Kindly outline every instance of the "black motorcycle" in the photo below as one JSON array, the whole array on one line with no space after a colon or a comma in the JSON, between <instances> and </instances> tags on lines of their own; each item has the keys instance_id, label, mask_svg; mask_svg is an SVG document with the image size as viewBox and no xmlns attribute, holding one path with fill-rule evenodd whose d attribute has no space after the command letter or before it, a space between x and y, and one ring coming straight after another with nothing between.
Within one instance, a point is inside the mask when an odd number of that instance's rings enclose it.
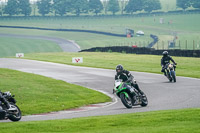
<instances>
[{"instance_id":1,"label":"black motorcycle","mask_svg":"<svg viewBox=\"0 0 200 133\"><path fill-rule=\"evenodd\" d=\"M20 120L22 116L21 117L21 112L19 108L16 104L16 100L14 99L14 95L10 95L12 94L9 92L5 92L3 93L0 91L2 97L0 101L0 110L2 110L1 114L2 113L5 113L1 115L4 115L4 117L0 119L3 120L10 119L12 121L18 121ZM4 100L10 104L8 105L6 104ZM3 97L3 101L2 99Z\"/></svg>"},{"instance_id":2,"label":"black motorcycle","mask_svg":"<svg viewBox=\"0 0 200 133\"><path fill-rule=\"evenodd\" d=\"M143 107L148 105L148 101L146 96L144 93L143 97L137 90L127 83L123 82L120 80L116 80L115 83L114 91L121 100L125 107L129 108L133 108L131 107L134 106L141 105Z\"/></svg>"}]
</instances>

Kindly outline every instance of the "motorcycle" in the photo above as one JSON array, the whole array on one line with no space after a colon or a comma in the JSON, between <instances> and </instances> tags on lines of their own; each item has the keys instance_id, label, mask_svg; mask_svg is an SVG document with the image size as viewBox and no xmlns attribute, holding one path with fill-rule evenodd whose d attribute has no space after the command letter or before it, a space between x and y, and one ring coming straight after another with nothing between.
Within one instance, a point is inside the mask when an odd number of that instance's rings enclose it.
<instances>
[{"instance_id":1,"label":"motorcycle","mask_svg":"<svg viewBox=\"0 0 200 133\"><path fill-rule=\"evenodd\" d=\"M148 102L147 98L145 94L143 95L140 94L137 90L138 89L136 89L127 83L125 82L121 82L123 81L119 79L115 81L114 93L116 93L116 94L121 100L125 107L129 108L133 108L131 107L134 106L141 105L143 107L147 106Z\"/></svg>"},{"instance_id":2,"label":"motorcycle","mask_svg":"<svg viewBox=\"0 0 200 133\"><path fill-rule=\"evenodd\" d=\"M2 93L0 90L1 95L5 98L4 99L10 104L9 107L10 105L9 109L6 104L4 102L0 101L0 110L2 110L5 114L4 118L0 119L2 120L5 120L10 119L12 121L18 121L20 120L22 116L21 112L19 108L16 104L16 100L13 98L16 96L10 94L12 93L8 92L10 91Z\"/></svg>"},{"instance_id":3,"label":"motorcycle","mask_svg":"<svg viewBox=\"0 0 200 133\"><path fill-rule=\"evenodd\" d=\"M169 63L167 69L166 68L167 72L167 77L171 83L172 81L176 82L176 77L175 68L176 68L175 64L173 64Z\"/></svg>"}]
</instances>

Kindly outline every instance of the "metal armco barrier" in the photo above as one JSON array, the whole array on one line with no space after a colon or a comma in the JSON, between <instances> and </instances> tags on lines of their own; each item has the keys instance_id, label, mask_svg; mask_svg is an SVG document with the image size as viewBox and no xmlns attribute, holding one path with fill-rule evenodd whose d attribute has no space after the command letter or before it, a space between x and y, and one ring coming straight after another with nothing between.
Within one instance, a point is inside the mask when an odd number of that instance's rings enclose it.
<instances>
[{"instance_id":1,"label":"metal armco barrier","mask_svg":"<svg viewBox=\"0 0 200 133\"><path fill-rule=\"evenodd\" d=\"M92 30L88 30L74 29L55 29L47 28L33 27L18 26L4 26L0 25L0 28L15 28L26 29L30 29L43 30L58 31L64 31L79 32L84 32L98 34L106 35L113 36L122 37L126 37L126 34L117 34L108 32L96 31Z\"/></svg>"}]
</instances>

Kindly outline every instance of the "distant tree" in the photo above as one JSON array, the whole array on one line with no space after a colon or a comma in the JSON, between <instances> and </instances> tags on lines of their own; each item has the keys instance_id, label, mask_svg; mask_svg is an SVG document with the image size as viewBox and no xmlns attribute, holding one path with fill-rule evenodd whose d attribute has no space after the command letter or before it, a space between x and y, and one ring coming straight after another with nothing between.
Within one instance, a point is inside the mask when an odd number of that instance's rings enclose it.
<instances>
[{"instance_id":1,"label":"distant tree","mask_svg":"<svg viewBox=\"0 0 200 133\"><path fill-rule=\"evenodd\" d=\"M71 2L73 11L72 9L72 14L74 10L77 16L78 16L82 13L84 13L88 12L88 1L86 0L72 0Z\"/></svg>"},{"instance_id":2,"label":"distant tree","mask_svg":"<svg viewBox=\"0 0 200 133\"><path fill-rule=\"evenodd\" d=\"M36 15L37 3L38 2L34 1L32 6L33 10L34 17Z\"/></svg>"},{"instance_id":3,"label":"distant tree","mask_svg":"<svg viewBox=\"0 0 200 133\"><path fill-rule=\"evenodd\" d=\"M18 0L19 2L19 11L20 13L26 15L24 16L29 16L30 15L32 10L30 4L29 0Z\"/></svg>"},{"instance_id":4,"label":"distant tree","mask_svg":"<svg viewBox=\"0 0 200 133\"><path fill-rule=\"evenodd\" d=\"M5 7L4 3L2 2L0 6L0 15L3 16L3 12Z\"/></svg>"},{"instance_id":5,"label":"distant tree","mask_svg":"<svg viewBox=\"0 0 200 133\"><path fill-rule=\"evenodd\" d=\"M61 16L62 16L66 13L66 9L65 0L53 0L53 8L55 12L55 17L57 13L58 14Z\"/></svg>"},{"instance_id":6,"label":"distant tree","mask_svg":"<svg viewBox=\"0 0 200 133\"><path fill-rule=\"evenodd\" d=\"M99 12L100 13L103 9L103 5L100 0L89 0L89 10L93 12L94 12L97 16Z\"/></svg>"},{"instance_id":7,"label":"distant tree","mask_svg":"<svg viewBox=\"0 0 200 133\"><path fill-rule=\"evenodd\" d=\"M144 10L150 13L151 12L154 10L158 10L161 9L161 5L160 0L144 0Z\"/></svg>"},{"instance_id":8,"label":"distant tree","mask_svg":"<svg viewBox=\"0 0 200 133\"><path fill-rule=\"evenodd\" d=\"M120 6L121 10L121 14L125 14L124 13L125 8L128 3L128 0L123 0L119 1L121 2Z\"/></svg>"},{"instance_id":9,"label":"distant tree","mask_svg":"<svg viewBox=\"0 0 200 133\"><path fill-rule=\"evenodd\" d=\"M200 8L200 0L190 0L191 2L192 7L195 8Z\"/></svg>"},{"instance_id":10,"label":"distant tree","mask_svg":"<svg viewBox=\"0 0 200 133\"><path fill-rule=\"evenodd\" d=\"M52 5L51 4L51 0L40 0L42 1L38 1L37 4L39 11L39 12L42 16L46 16L45 15L50 13L51 11Z\"/></svg>"},{"instance_id":11,"label":"distant tree","mask_svg":"<svg viewBox=\"0 0 200 133\"><path fill-rule=\"evenodd\" d=\"M128 4L126 5L125 10L128 14L129 13L133 14L133 12L142 11L144 8L144 0L129 0Z\"/></svg>"},{"instance_id":12,"label":"distant tree","mask_svg":"<svg viewBox=\"0 0 200 133\"><path fill-rule=\"evenodd\" d=\"M191 6L191 4L190 0L176 0L176 6L183 9L184 10Z\"/></svg>"},{"instance_id":13,"label":"distant tree","mask_svg":"<svg viewBox=\"0 0 200 133\"><path fill-rule=\"evenodd\" d=\"M9 14L11 16L15 15L19 13L18 8L18 3L19 5L18 0L8 0L7 5L5 7L4 12L5 14Z\"/></svg>"},{"instance_id":14,"label":"distant tree","mask_svg":"<svg viewBox=\"0 0 200 133\"><path fill-rule=\"evenodd\" d=\"M120 10L119 5L119 4L118 0L109 0L108 5L108 11L110 11L114 14L113 15L115 15L115 13L119 11Z\"/></svg>"},{"instance_id":15,"label":"distant tree","mask_svg":"<svg viewBox=\"0 0 200 133\"><path fill-rule=\"evenodd\" d=\"M108 2L109 1L106 0L102 1L104 10L104 13L107 14L108 8Z\"/></svg>"},{"instance_id":16,"label":"distant tree","mask_svg":"<svg viewBox=\"0 0 200 133\"><path fill-rule=\"evenodd\" d=\"M55 15L58 14L61 16L62 16L68 12L69 12L71 6L70 3L71 5L71 0L53 0L53 8L55 12Z\"/></svg>"}]
</instances>

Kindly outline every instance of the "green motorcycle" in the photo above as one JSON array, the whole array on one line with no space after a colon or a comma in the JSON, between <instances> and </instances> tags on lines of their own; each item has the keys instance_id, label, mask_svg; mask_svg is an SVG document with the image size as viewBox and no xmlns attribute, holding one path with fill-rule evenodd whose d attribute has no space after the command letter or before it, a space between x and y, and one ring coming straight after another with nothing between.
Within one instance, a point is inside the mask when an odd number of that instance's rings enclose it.
<instances>
[{"instance_id":1,"label":"green motorcycle","mask_svg":"<svg viewBox=\"0 0 200 133\"><path fill-rule=\"evenodd\" d=\"M140 106L144 107L148 105L148 100L145 94L143 95L142 95L133 87L128 83L124 82L121 82L123 81L119 79L115 81L114 93L116 93L116 94L121 100L125 107L130 108L132 108L133 106L142 105Z\"/></svg>"}]
</instances>

